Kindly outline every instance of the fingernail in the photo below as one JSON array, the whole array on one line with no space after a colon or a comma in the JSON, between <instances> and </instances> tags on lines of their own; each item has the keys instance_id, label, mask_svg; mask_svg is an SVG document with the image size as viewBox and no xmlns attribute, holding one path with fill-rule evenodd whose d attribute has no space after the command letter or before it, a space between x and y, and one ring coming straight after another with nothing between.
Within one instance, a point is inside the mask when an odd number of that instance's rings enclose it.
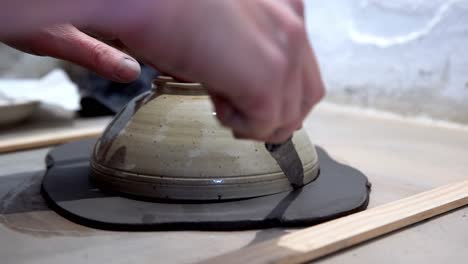
<instances>
[{"instance_id":1,"label":"fingernail","mask_svg":"<svg viewBox=\"0 0 468 264\"><path fill-rule=\"evenodd\" d=\"M115 73L115 74L119 80L125 82L129 82L134 80L137 79L140 73L140 66L138 62L133 59L125 57L122 60L120 65Z\"/></svg>"}]
</instances>

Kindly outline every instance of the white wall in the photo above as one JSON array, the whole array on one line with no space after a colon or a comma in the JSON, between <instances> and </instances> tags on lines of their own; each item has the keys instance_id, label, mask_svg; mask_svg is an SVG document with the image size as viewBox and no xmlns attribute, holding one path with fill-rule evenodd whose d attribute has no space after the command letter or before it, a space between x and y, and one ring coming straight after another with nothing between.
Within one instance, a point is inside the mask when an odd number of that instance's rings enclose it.
<instances>
[{"instance_id":1,"label":"white wall","mask_svg":"<svg viewBox=\"0 0 468 264\"><path fill-rule=\"evenodd\" d=\"M376 0L306 0L309 33L311 41L316 51L328 90L328 101L371 107L412 115L428 115L436 118L468 123L468 0L396 0L392 1Z\"/></svg>"}]
</instances>

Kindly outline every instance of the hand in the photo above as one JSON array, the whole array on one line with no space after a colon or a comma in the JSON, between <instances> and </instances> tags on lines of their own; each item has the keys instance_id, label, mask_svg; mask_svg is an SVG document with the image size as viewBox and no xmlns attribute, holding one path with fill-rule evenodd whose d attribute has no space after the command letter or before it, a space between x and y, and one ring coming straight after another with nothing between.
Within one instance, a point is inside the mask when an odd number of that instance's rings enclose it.
<instances>
[{"instance_id":1,"label":"hand","mask_svg":"<svg viewBox=\"0 0 468 264\"><path fill-rule=\"evenodd\" d=\"M17 36L3 42L15 48L31 54L43 56L49 56L70 61L87 68L95 72L108 79L118 82L129 82L137 79L140 73L140 67L137 61L129 55L124 53L117 49L108 45L101 41L84 33L71 25L59 25L45 28L36 32L21 36ZM114 40L112 36L105 36L110 41Z\"/></svg>"},{"instance_id":2,"label":"hand","mask_svg":"<svg viewBox=\"0 0 468 264\"><path fill-rule=\"evenodd\" d=\"M129 49L138 53L138 57L162 71L183 79L202 82L207 87L215 105L217 116L223 125L231 128L236 137L260 140L275 143L285 141L293 132L301 127L303 120L312 108L323 97L324 89L317 64L307 38L303 13L303 3L299 0L271 0L227 1L212 0L196 1L169 0L168 4L146 17L142 16L131 28L119 34L119 38Z\"/></svg>"},{"instance_id":3,"label":"hand","mask_svg":"<svg viewBox=\"0 0 468 264\"><path fill-rule=\"evenodd\" d=\"M246 1L224 0L186 1L182 0L134 1L119 1L109 13L109 5L103 5L104 10L94 12L94 16L85 16L88 24L76 18L79 23L98 32L112 32L112 39L116 39L132 54L161 71L183 79L202 82L206 86L216 108L217 116L222 124L231 128L235 137L254 139L275 143L284 141L296 130L301 127L303 120L312 108L324 96L324 89L317 64L307 38L304 21L302 0L252 0ZM17 48L41 55L46 55L68 60L86 67L110 79L123 82L134 80L139 75L139 66L133 58L83 33L71 25L62 25L48 28L26 36L12 38L7 43Z\"/></svg>"}]
</instances>

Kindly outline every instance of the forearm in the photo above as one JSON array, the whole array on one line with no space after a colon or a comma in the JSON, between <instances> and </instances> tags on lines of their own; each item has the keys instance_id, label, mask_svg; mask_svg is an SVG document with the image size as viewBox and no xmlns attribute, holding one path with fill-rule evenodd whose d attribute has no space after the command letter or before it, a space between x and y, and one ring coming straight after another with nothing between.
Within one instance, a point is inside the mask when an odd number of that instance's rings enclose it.
<instances>
[{"instance_id":1,"label":"forearm","mask_svg":"<svg viewBox=\"0 0 468 264\"><path fill-rule=\"evenodd\" d=\"M147 5L151 2L158 2L160 1L142 0L40 0L0 0L0 40L14 37L31 32L43 27L55 24L61 24L68 23L73 24L79 27L100 27L104 28L124 25L130 23L128 20L136 19L141 12L147 12Z\"/></svg>"}]
</instances>

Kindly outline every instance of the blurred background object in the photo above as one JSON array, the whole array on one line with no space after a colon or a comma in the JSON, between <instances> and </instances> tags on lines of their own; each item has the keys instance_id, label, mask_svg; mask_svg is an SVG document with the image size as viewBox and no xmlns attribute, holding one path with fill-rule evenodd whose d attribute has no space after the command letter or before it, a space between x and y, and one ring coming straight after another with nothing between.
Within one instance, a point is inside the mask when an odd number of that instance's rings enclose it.
<instances>
[{"instance_id":1,"label":"blurred background object","mask_svg":"<svg viewBox=\"0 0 468 264\"><path fill-rule=\"evenodd\" d=\"M7 78L11 79L12 78L23 79L21 78L30 79L36 79L40 78L44 76L52 70L58 68L62 67L63 63L59 60L51 58L45 57L36 56L18 51L9 47L5 45L0 42L0 79Z\"/></svg>"},{"instance_id":2,"label":"blurred background object","mask_svg":"<svg viewBox=\"0 0 468 264\"><path fill-rule=\"evenodd\" d=\"M404 115L417 116L425 116L437 119L468 123L468 41L468 0L462 0L341 0L318 1L306 0L309 34L317 54L328 91L326 100L331 102L380 109Z\"/></svg>"},{"instance_id":3,"label":"blurred background object","mask_svg":"<svg viewBox=\"0 0 468 264\"><path fill-rule=\"evenodd\" d=\"M0 79L0 92L3 98L12 104L24 101L36 101L40 102L45 106L49 108L58 108L56 112L66 111L72 112L80 109L79 102L79 95L77 85L71 82L67 74L61 69L54 69L44 76L44 77L36 79L30 78L13 79L8 78Z\"/></svg>"},{"instance_id":4,"label":"blurred background object","mask_svg":"<svg viewBox=\"0 0 468 264\"><path fill-rule=\"evenodd\" d=\"M136 81L126 84L109 81L91 72L88 72L81 78L76 79L81 91L81 108L79 112L81 116L88 117L108 115L113 115L125 106L131 99L140 94L151 89L152 80L157 77L157 72L153 69L145 65L141 65L141 75Z\"/></svg>"},{"instance_id":5,"label":"blurred background object","mask_svg":"<svg viewBox=\"0 0 468 264\"><path fill-rule=\"evenodd\" d=\"M116 114L129 100L151 88L151 82L157 75L156 71L142 64L142 73L139 79L131 83L125 84L109 81L81 67L71 63L50 58L36 56L20 52L0 43L0 86L2 118L0 118L0 125L11 125L26 119L30 116L39 119L38 115L42 116L47 115L53 119L72 119L76 116L89 117L112 115ZM40 114L34 113L40 102ZM20 114L17 110L22 110Z\"/></svg>"}]
</instances>

